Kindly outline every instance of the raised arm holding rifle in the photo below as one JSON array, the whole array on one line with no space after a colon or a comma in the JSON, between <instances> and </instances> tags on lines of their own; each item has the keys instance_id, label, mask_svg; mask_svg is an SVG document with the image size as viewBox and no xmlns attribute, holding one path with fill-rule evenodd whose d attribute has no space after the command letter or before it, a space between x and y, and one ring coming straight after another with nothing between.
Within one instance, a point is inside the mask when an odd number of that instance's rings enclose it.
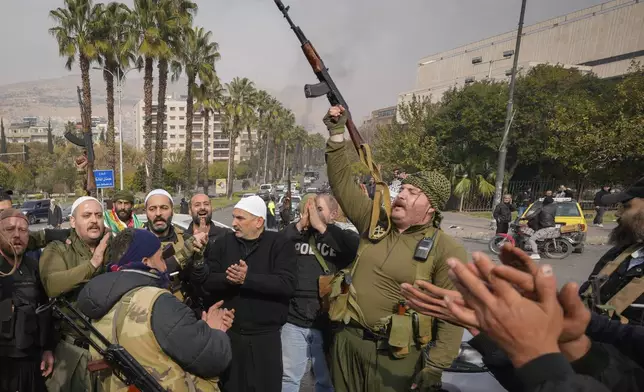
<instances>
[{"instance_id":1,"label":"raised arm holding rifle","mask_svg":"<svg viewBox=\"0 0 644 392\"><path fill-rule=\"evenodd\" d=\"M449 367L457 354L462 336L462 328L419 314L404 307L404 299L400 292L400 283L413 283L416 279L427 280L440 287L453 288L447 274L449 268L446 263L447 258L466 259L466 253L463 247L439 229L442 211L451 193L451 185L445 176L436 172L423 172L407 176L392 207L387 186L382 180L378 166L372 161L370 147L364 143L351 119L346 102L331 78L326 67L299 27L295 26L288 14L289 8L284 6L280 0L274 0L302 44L302 49L320 83L305 86L305 96L311 98L326 95L332 106L324 120L330 134L326 152L327 167L330 185L342 209L363 235L356 259L349 268L338 273L332 282L330 318L343 328L335 335L331 351L333 383L336 391L402 391L411 389L426 391L436 390L440 385L442 369ZM370 200L353 180L344 137L345 126L362 160L369 169L376 182L374 201ZM422 350L429 350L429 356L421 355Z\"/></svg>"}]
</instances>

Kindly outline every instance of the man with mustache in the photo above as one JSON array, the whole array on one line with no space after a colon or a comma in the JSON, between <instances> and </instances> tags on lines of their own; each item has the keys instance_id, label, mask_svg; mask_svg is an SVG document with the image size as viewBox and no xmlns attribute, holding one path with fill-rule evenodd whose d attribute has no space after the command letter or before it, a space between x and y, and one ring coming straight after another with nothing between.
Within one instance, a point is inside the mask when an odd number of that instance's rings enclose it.
<instances>
[{"instance_id":1,"label":"man with mustache","mask_svg":"<svg viewBox=\"0 0 644 392\"><path fill-rule=\"evenodd\" d=\"M55 241L48 244L43 251L39 264L40 274L44 288L48 296L52 298L62 296L73 304L75 303L79 292L89 280L105 271L104 265L108 257L108 243L111 237L106 231L104 224L102 203L92 197L85 196L77 199L72 205L70 223L72 230L67 242ZM53 376L47 380L48 391L92 390L91 377L87 370L89 355L88 347L75 330L64 323L60 323L61 340L55 350L56 361Z\"/></svg>"},{"instance_id":2,"label":"man with mustache","mask_svg":"<svg viewBox=\"0 0 644 392\"><path fill-rule=\"evenodd\" d=\"M256 195L240 200L233 210L233 232L222 235L209 247L205 265L195 268L192 277L193 284L201 286L215 298L223 301L226 308L235 310L235 321L228 334L231 339L233 357L231 365L222 378L222 391L227 392L280 392L282 388L282 350L280 330L287 320L290 299L294 292L296 283L296 269L294 245L281 233L264 230L267 208L262 198Z\"/></svg>"},{"instance_id":3,"label":"man with mustache","mask_svg":"<svg viewBox=\"0 0 644 392\"><path fill-rule=\"evenodd\" d=\"M607 206L618 204L617 218L618 226L610 232L609 241L613 246L597 263L587 282L580 289L580 293L589 301L593 295L591 282L597 278L600 286L599 299L601 305L609 305L603 310L593 306L592 310L606 314L613 318L636 325L644 325L644 309L630 305L644 305L644 178L642 178L625 191L604 196L600 201Z\"/></svg>"},{"instance_id":4,"label":"man with mustache","mask_svg":"<svg viewBox=\"0 0 644 392\"><path fill-rule=\"evenodd\" d=\"M462 328L419 314L406 308L399 288L402 283L413 283L417 279L427 280L443 288L454 288L449 278L447 261L450 257L465 261L466 253L462 245L440 230L441 212L451 194L451 185L448 179L438 172L425 171L403 177L399 192L394 200L391 212L391 225L386 235L382 234L388 223L384 212L374 218L380 238L372 240L366 235L372 223L373 201L363 194L354 180L344 135L349 114L342 106L333 106L323 120L330 134L326 150L327 172L333 192L346 215L362 235L356 258L351 267L336 276L332 291L330 315L331 320L342 324L342 328L335 336L331 351L333 384L336 392L390 392L416 389L427 391L440 389L442 369L449 367L458 353L463 332ZM423 350L427 350L429 355L423 355Z\"/></svg>"},{"instance_id":5,"label":"man with mustache","mask_svg":"<svg viewBox=\"0 0 644 392\"><path fill-rule=\"evenodd\" d=\"M135 199L132 192L126 190L116 191L112 199L113 203L112 209L104 212L105 225L110 228L113 235L115 235L126 228L142 228L143 224L139 220L133 212L133 208Z\"/></svg>"},{"instance_id":6,"label":"man with mustache","mask_svg":"<svg viewBox=\"0 0 644 392\"><path fill-rule=\"evenodd\" d=\"M36 309L48 301L40 280L38 262L24 255L28 241L28 223L26 218L20 211L10 208L0 212L0 364L0 391L40 392L46 390L44 378L51 374L54 362L53 351L54 342L51 321L51 310L36 315Z\"/></svg>"},{"instance_id":7,"label":"man with mustache","mask_svg":"<svg viewBox=\"0 0 644 392\"><path fill-rule=\"evenodd\" d=\"M45 229L41 230L28 232L29 236L28 244L26 249L29 256L36 259L38 262L40 255L40 249L45 247L49 243L53 241L64 241L69 237L70 231L69 229ZM12 208L12 198L13 192L10 190L5 190L0 188L0 212Z\"/></svg>"},{"instance_id":8,"label":"man with mustache","mask_svg":"<svg viewBox=\"0 0 644 392\"><path fill-rule=\"evenodd\" d=\"M188 235L179 227L172 224L173 212L173 201L171 195L163 189L157 189L150 192L145 199L145 207L147 219L146 229L150 231L158 237L162 244L164 258L170 274L187 268L191 262L199 262L203 260L203 252L208 241L208 233L199 232ZM192 293L188 286L188 280L182 272L179 277L180 282L176 282L177 286L184 283L180 293L176 290L178 298L183 299Z\"/></svg>"}]
</instances>

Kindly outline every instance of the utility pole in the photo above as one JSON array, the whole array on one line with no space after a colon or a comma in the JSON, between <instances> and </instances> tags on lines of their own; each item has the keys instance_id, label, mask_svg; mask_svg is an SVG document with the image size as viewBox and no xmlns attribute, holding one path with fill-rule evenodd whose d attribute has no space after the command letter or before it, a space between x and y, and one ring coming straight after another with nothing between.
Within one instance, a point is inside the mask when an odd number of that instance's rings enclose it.
<instances>
[{"instance_id":1,"label":"utility pole","mask_svg":"<svg viewBox=\"0 0 644 392\"><path fill-rule=\"evenodd\" d=\"M506 116L502 141L499 149L497 170L496 175L496 186L493 204L493 211L501 201L503 190L508 138L513 116L513 100L518 64L526 6L527 0L522 0L516 43L512 72L509 89L509 96L506 111Z\"/></svg>"}]
</instances>

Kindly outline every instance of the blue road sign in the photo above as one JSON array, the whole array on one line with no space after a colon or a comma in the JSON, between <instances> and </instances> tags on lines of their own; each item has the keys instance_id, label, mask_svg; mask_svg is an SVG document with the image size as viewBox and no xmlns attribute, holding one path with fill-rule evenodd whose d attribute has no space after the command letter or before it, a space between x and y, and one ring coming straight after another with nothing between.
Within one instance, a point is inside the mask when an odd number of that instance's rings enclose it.
<instances>
[{"instance_id":1,"label":"blue road sign","mask_svg":"<svg viewBox=\"0 0 644 392\"><path fill-rule=\"evenodd\" d=\"M95 181L98 189L105 188L114 188L115 184L114 175L114 170L94 170Z\"/></svg>"}]
</instances>

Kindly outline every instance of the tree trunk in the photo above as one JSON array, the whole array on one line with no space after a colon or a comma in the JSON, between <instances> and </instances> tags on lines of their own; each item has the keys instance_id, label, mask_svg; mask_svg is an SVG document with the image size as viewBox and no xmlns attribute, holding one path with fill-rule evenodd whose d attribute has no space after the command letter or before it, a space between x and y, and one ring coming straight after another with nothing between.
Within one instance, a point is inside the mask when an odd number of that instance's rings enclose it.
<instances>
[{"instance_id":1,"label":"tree trunk","mask_svg":"<svg viewBox=\"0 0 644 392\"><path fill-rule=\"evenodd\" d=\"M108 168L112 170L116 173L116 159L115 136L115 122L114 118L115 114L114 85L114 77L113 75L116 71L116 66L110 63L106 65L107 70L104 70L103 75L106 85L106 91L107 95L106 99L108 128L106 138L107 156Z\"/></svg>"},{"instance_id":2,"label":"tree trunk","mask_svg":"<svg viewBox=\"0 0 644 392\"><path fill-rule=\"evenodd\" d=\"M284 178L286 174L286 170L287 154L287 149L288 145L286 141L284 143L284 154L282 170L282 178Z\"/></svg>"},{"instance_id":3,"label":"tree trunk","mask_svg":"<svg viewBox=\"0 0 644 392\"><path fill-rule=\"evenodd\" d=\"M209 183L209 138L210 134L209 125L209 109L202 110L204 122L203 141L203 156L204 178L204 183L203 187L204 191L204 194L208 195Z\"/></svg>"},{"instance_id":4,"label":"tree trunk","mask_svg":"<svg viewBox=\"0 0 644 392\"><path fill-rule=\"evenodd\" d=\"M232 199L234 180L234 162L235 150L236 138L233 137L235 132L234 130L229 133L229 155L228 162L227 185L227 197L230 201Z\"/></svg>"},{"instance_id":5,"label":"tree trunk","mask_svg":"<svg viewBox=\"0 0 644 392\"><path fill-rule=\"evenodd\" d=\"M194 77L188 77L188 84L186 106L186 139L185 162L186 162L184 174L186 189L192 189L191 175L192 153L192 130L194 110L193 93L191 87L194 83Z\"/></svg>"},{"instance_id":6,"label":"tree trunk","mask_svg":"<svg viewBox=\"0 0 644 392\"><path fill-rule=\"evenodd\" d=\"M263 181L265 184L268 178L267 176L268 172L268 165L269 137L268 133L266 133L265 139L265 143L264 150L265 148L264 154L265 158L264 159L264 168Z\"/></svg>"},{"instance_id":7,"label":"tree trunk","mask_svg":"<svg viewBox=\"0 0 644 392\"><path fill-rule=\"evenodd\" d=\"M152 149L152 140L153 136L152 131L152 110L153 76L153 60L150 56L145 58L144 73L144 148L145 154L146 176L145 185L146 193L150 192L152 189L154 151Z\"/></svg>"},{"instance_id":8,"label":"tree trunk","mask_svg":"<svg viewBox=\"0 0 644 392\"><path fill-rule=\"evenodd\" d=\"M281 156L281 151L280 146L276 138L273 143L274 144L273 153L273 169L272 182L276 181L277 179L278 173L280 173L280 163L279 159Z\"/></svg>"},{"instance_id":9,"label":"tree trunk","mask_svg":"<svg viewBox=\"0 0 644 392\"><path fill-rule=\"evenodd\" d=\"M251 135L252 134L250 125L247 125L246 128L248 139L249 159L249 165L252 165L253 161L254 155L254 146L253 141ZM252 166L250 168L252 173Z\"/></svg>"},{"instance_id":10,"label":"tree trunk","mask_svg":"<svg viewBox=\"0 0 644 392\"><path fill-rule=\"evenodd\" d=\"M79 58L82 79L83 111L82 121L83 127L83 132L91 134L92 131L91 126L91 90L89 73L90 69L90 61L86 56L82 55ZM96 186L93 172L94 168L94 162L88 162L86 169L85 183L86 183L85 189L88 195L95 197L96 195Z\"/></svg>"},{"instance_id":11,"label":"tree trunk","mask_svg":"<svg viewBox=\"0 0 644 392\"><path fill-rule=\"evenodd\" d=\"M51 120L49 120L48 123L47 135L48 153L53 155L54 151L53 137L51 125ZM4 138L4 128L2 132Z\"/></svg>"},{"instance_id":12,"label":"tree trunk","mask_svg":"<svg viewBox=\"0 0 644 392\"><path fill-rule=\"evenodd\" d=\"M161 186L163 182L163 176L162 172L163 164L163 145L165 129L166 108L165 107L167 85L168 73L168 59L160 59L158 64L159 80L158 96L157 117L157 122L155 140L154 160L153 171L154 181L156 185Z\"/></svg>"}]
</instances>

